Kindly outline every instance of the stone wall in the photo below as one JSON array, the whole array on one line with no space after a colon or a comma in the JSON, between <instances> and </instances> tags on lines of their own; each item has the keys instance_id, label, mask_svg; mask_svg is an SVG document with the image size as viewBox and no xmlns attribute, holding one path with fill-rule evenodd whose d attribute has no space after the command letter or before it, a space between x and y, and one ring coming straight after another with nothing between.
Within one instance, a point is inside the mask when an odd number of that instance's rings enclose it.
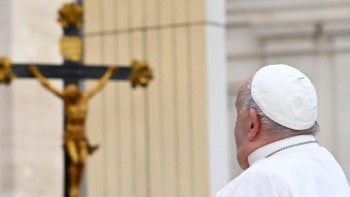
<instances>
[{"instance_id":1,"label":"stone wall","mask_svg":"<svg viewBox=\"0 0 350 197\"><path fill-rule=\"evenodd\" d=\"M161 197L199 197L208 196L216 191L228 180L227 149L222 148L226 143L227 135L226 114L226 94L224 38L225 33L224 18L224 0L197 0L193 1L181 0L131 0L107 1L85 0L84 5L86 10L85 45L85 62L92 63L120 64L127 65L133 59L146 59L154 72L155 77L146 90L139 88L132 90L128 82L109 82L103 91L91 101L87 132L92 142L100 143L101 147L89 160L87 171L87 195L92 197L99 196ZM85 85L90 86L92 82Z\"/></svg>"}]
</instances>

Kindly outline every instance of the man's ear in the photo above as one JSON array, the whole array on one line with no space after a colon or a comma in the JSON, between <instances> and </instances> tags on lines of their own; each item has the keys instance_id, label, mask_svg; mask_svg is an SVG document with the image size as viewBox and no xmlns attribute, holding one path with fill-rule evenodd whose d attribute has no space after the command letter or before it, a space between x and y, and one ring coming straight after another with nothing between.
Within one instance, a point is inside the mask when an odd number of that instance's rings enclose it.
<instances>
[{"instance_id":1,"label":"man's ear","mask_svg":"<svg viewBox=\"0 0 350 197\"><path fill-rule=\"evenodd\" d=\"M248 139L251 141L254 140L254 139L257 135L260 130L260 124L256 110L252 108L250 108L249 113L250 123L249 127L250 126L248 135Z\"/></svg>"}]
</instances>

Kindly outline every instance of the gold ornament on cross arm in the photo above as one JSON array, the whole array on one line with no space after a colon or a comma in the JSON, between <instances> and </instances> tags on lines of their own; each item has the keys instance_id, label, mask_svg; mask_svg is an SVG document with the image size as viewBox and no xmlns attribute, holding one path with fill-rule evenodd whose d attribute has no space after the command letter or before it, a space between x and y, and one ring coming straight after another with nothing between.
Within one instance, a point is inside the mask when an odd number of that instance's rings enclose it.
<instances>
[{"instance_id":1,"label":"gold ornament on cross arm","mask_svg":"<svg viewBox=\"0 0 350 197\"><path fill-rule=\"evenodd\" d=\"M83 21L82 17L83 15L83 10L82 6L72 3L68 3L70 4L64 4L62 8L60 8L59 13L59 17L58 21L63 27L64 28L73 27L78 28L78 29L82 27Z\"/></svg>"},{"instance_id":2,"label":"gold ornament on cross arm","mask_svg":"<svg viewBox=\"0 0 350 197\"><path fill-rule=\"evenodd\" d=\"M133 61L131 64L131 73L129 77L129 81L130 81L133 88L138 87L136 86L140 85L143 87L147 87L149 81L153 79L153 73L151 69L149 67L146 61Z\"/></svg>"},{"instance_id":3,"label":"gold ornament on cross arm","mask_svg":"<svg viewBox=\"0 0 350 197\"><path fill-rule=\"evenodd\" d=\"M2 83L9 84L14 77L14 74L12 72L12 64L10 59L6 57L0 57L0 83Z\"/></svg>"}]
</instances>

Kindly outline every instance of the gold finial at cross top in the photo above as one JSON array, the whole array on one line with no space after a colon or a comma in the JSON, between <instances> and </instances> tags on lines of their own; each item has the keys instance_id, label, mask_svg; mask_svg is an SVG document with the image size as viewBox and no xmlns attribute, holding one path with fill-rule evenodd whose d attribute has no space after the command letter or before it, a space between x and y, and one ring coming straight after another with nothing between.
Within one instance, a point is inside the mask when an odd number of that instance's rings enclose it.
<instances>
[{"instance_id":1,"label":"gold finial at cross top","mask_svg":"<svg viewBox=\"0 0 350 197\"><path fill-rule=\"evenodd\" d=\"M14 77L13 73L12 72L12 64L10 59L6 57L0 57L0 83L2 83L9 84Z\"/></svg>"},{"instance_id":2,"label":"gold finial at cross top","mask_svg":"<svg viewBox=\"0 0 350 197\"><path fill-rule=\"evenodd\" d=\"M59 10L59 17L58 21L63 27L64 28L72 27L77 28L81 28L83 23L83 18L82 20L83 14L83 10L82 6L79 5L74 3L67 3L69 4L64 4Z\"/></svg>"},{"instance_id":3,"label":"gold finial at cross top","mask_svg":"<svg viewBox=\"0 0 350 197\"><path fill-rule=\"evenodd\" d=\"M146 61L133 61L131 64L131 73L129 77L129 79L133 88L134 88L139 85L145 87L148 85L149 81L153 79L153 73L151 69L149 67Z\"/></svg>"}]
</instances>

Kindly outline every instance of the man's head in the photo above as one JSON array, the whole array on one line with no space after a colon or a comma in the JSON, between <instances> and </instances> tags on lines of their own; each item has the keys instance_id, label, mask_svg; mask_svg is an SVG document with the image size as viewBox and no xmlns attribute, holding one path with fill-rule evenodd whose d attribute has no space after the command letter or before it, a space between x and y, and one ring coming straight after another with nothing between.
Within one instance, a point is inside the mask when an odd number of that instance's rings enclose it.
<instances>
[{"instance_id":1,"label":"man's head","mask_svg":"<svg viewBox=\"0 0 350 197\"><path fill-rule=\"evenodd\" d=\"M72 102L77 102L80 97L80 92L78 88L75 84L68 84L65 88L64 93L67 99L68 99Z\"/></svg>"},{"instance_id":2,"label":"man's head","mask_svg":"<svg viewBox=\"0 0 350 197\"><path fill-rule=\"evenodd\" d=\"M257 149L269 143L289 137L306 134L315 134L318 130L318 125L316 121L317 113L317 99L315 90L309 79L302 73L294 68L286 65L270 65L262 68L244 82L240 88L236 101L237 117L235 131L234 131L237 149L237 159L242 169L249 168L248 159L248 155Z\"/></svg>"}]
</instances>

